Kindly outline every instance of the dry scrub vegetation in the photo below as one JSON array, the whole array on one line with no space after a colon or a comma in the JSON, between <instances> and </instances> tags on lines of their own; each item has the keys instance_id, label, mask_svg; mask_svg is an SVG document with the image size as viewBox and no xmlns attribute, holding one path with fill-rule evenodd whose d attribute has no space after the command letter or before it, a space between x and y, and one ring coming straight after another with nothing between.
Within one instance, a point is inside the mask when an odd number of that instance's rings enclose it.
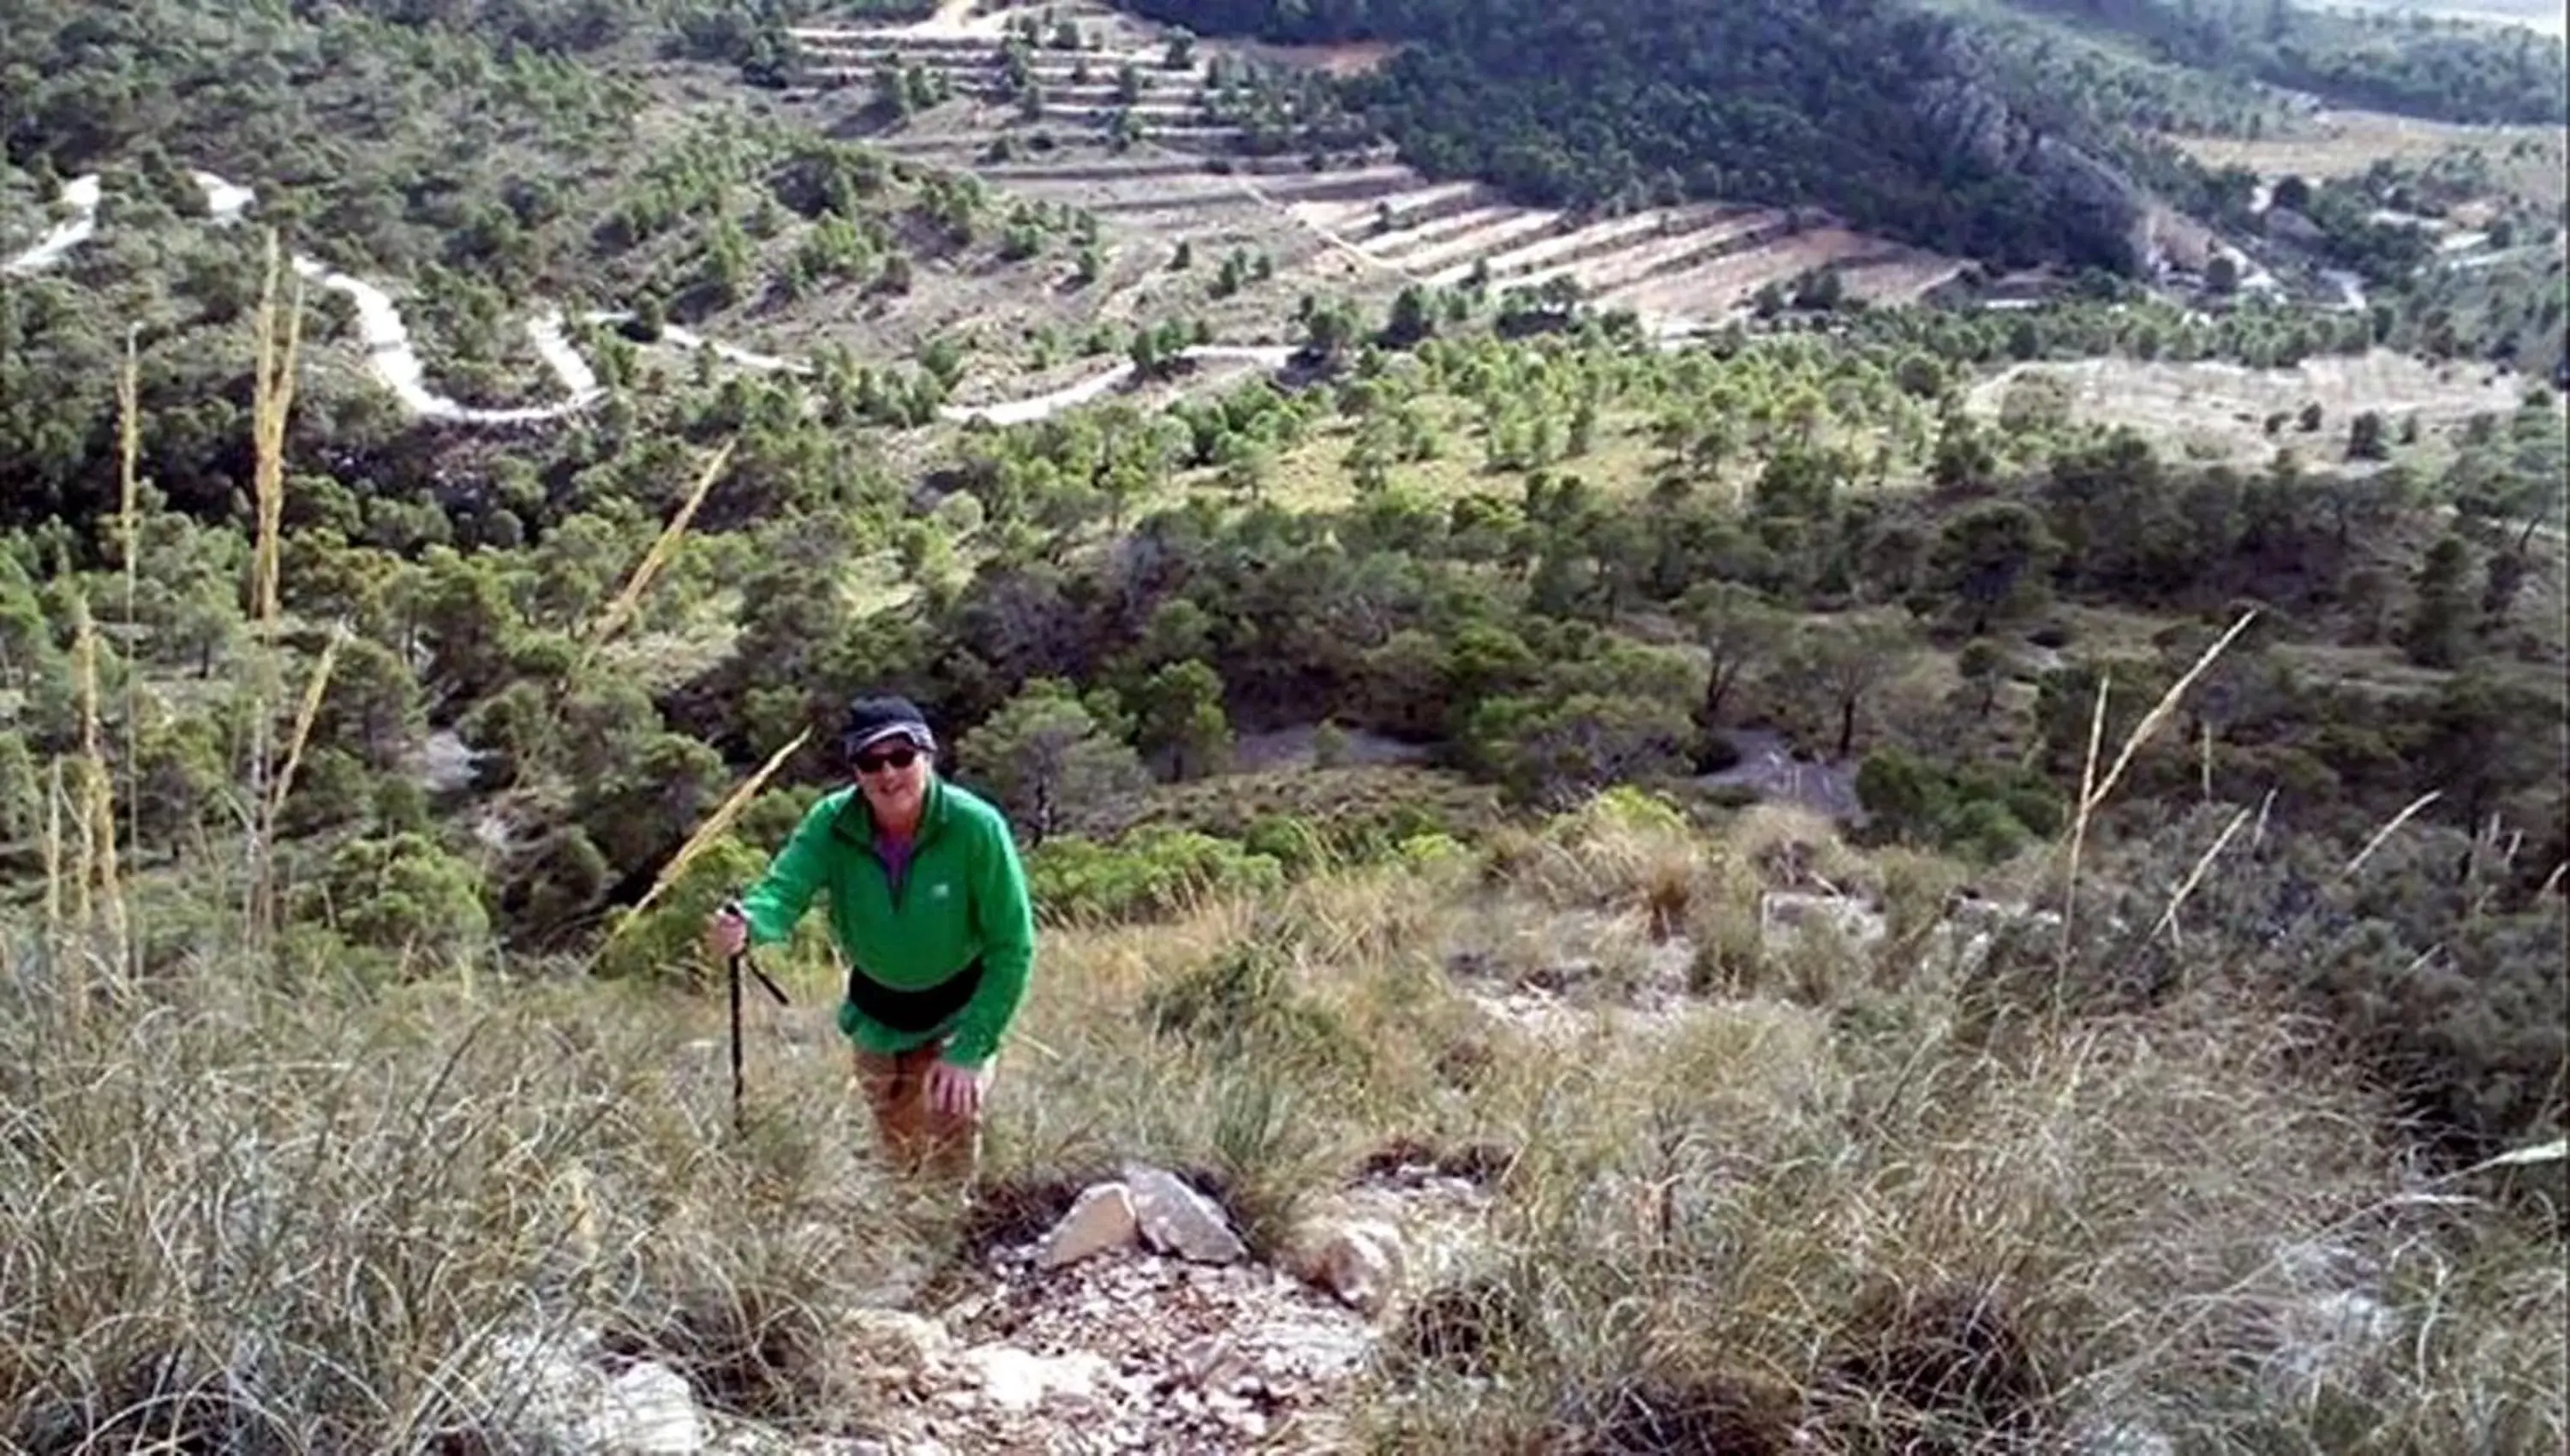
<instances>
[{"instance_id":1,"label":"dry scrub vegetation","mask_svg":"<svg viewBox=\"0 0 2570 1456\"><path fill-rule=\"evenodd\" d=\"M2548 1221L2484 1205L2486 1175L2425 1187L2316 1028L2221 986L2226 929L2196 930L2202 985L2135 1014L2046 1015L1898 931L1878 955L1823 944L1772 957L1738 932L1774 822L1718 837L1615 801L1488 853L1425 852L1406 867L1321 876L1263 904L1211 903L1165 924L1055 932L996 1110L992 1210L972 1223L884 1184L822 1019L825 971L805 966L794 1010L753 1020L750 1130L729 1133L718 1002L671 991L458 973L391 988L347 984L310 961L259 974L218 935L123 994L67 994L84 950L12 927L0 992L0 1433L29 1450L514 1450L503 1343L579 1326L681 1369L707 1404L785 1432L865 1431L880 1399L845 1356L851 1311L926 1297L961 1246L1030 1231L1076 1176L1132 1155L1204 1171L1257 1249L1385 1143L1508 1150L1466 1273L1397 1303L1344 1436L1376 1450L1786 1450L1797 1428L1838 1451L2114 1449L2111 1428L2162 1433L2187 1450L2527 1451L2559 1449L2564 1299L2559 1244ZM1486 988L1543 971L1542 934L1569 916L1597 947L1703 946L1725 994L1642 1007L1609 963L1564 989L1556 1016L1514 1017ZM1885 895L1896 926L1935 921L1936 876L1824 847L1836 870Z\"/></svg>"},{"instance_id":2,"label":"dry scrub vegetation","mask_svg":"<svg viewBox=\"0 0 2570 1456\"><path fill-rule=\"evenodd\" d=\"M1198 1173L1259 1254L1390 1145L1451 1151L1494 1195L1452 1271L1406 1289L1381 1316L1377 1357L1322 1430L1278 1431L1276 1448L1408 1451L2548 1451L2563 1442L2564 1274L2549 1188L2506 1181L2556 1164L2427 1175L2330 1026L2266 973L2274 937L2234 866L2261 851L2188 819L2155 840L2092 823L2193 672L2115 754L2094 753L2070 852L2008 866L1982 886L2057 907L2081 870L2071 931L2019 914L1965 955L1945 911L1960 872L1932 856L1855 851L1814 822L1758 811L1706 827L1630 793L1470 846L1423 836L1394 863L1329 870L1257 898L1211 898L1149 923L1054 927L998 1089L986 1200L973 1212L885 1181L827 1021L834 974L819 958L776 963L796 1004L752 1012L750 1119L732 1132L721 1003L671 978L608 982L455 944L415 946L398 978L276 908L291 900L269 840L326 680L328 658L261 691L241 846L206 846L180 869L121 870L95 679L84 683L85 746L53 788L42 905L0 910L0 1442L26 1452L458 1452L551 1449L523 1351L569 1330L667 1364L767 1451L881 1428L898 1393L853 1355L864 1311L935 1302L975 1276L972 1254L1037 1233L1086 1178L1131 1156ZM1759 927L1765 893L1787 879L1879 902L1884 939L1772 942ZM2115 995L2161 937L2150 916L2191 887L2181 973ZM274 562L282 475L260 472L258 561ZM609 637L664 552L663 542L590 637ZM2367 872L2425 883L2386 851ZM2439 830L2395 829L2445 859ZM259 418L284 408L262 368Z\"/></svg>"}]
</instances>

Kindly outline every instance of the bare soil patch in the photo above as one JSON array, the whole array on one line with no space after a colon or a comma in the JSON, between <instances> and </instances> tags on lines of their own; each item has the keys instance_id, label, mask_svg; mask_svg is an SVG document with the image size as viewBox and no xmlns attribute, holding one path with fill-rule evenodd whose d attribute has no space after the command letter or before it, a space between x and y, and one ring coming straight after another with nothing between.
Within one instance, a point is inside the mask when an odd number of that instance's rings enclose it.
<instances>
[{"instance_id":1,"label":"bare soil patch","mask_svg":"<svg viewBox=\"0 0 2570 1456\"><path fill-rule=\"evenodd\" d=\"M2332 110L2315 113L2284 134L2255 139L2170 135L2170 141L2210 167L2240 166L2272 181L2292 174L2312 179L2359 175L2381 160L2417 164L2456 149L2480 149L2493 161L2499 182L2538 201L2560 202L2564 197L2563 166L2565 139L2562 130L2536 127L2484 127L2442 123L2372 112Z\"/></svg>"},{"instance_id":2,"label":"bare soil patch","mask_svg":"<svg viewBox=\"0 0 2570 1456\"><path fill-rule=\"evenodd\" d=\"M1386 65L1404 48L1393 42L1354 42L1336 45L1284 45L1251 41L1226 40L1202 43L1204 49L1265 64L1324 72L1339 77L1370 74Z\"/></svg>"},{"instance_id":3,"label":"bare soil patch","mask_svg":"<svg viewBox=\"0 0 2570 1456\"><path fill-rule=\"evenodd\" d=\"M2074 418L2105 425L2128 425L2152 437L2179 440L2198 457L2265 460L2280 446L2292 446L2309 458L2335 458L2344 445L2349 420L2369 409L2393 420L2415 416L2423 428L2453 428L2476 413L2510 413L2520 404L2527 381L2521 375L2470 364L2433 365L2414 356L2378 349L2360 356L2318 356L2290 369L2259 370L2215 361L2186 363L2110 358L2012 366L1977 385L1967 400L1967 410L1986 419L1996 417L2011 388L2032 377L2052 381L2063 390ZM2315 402L2324 410L2321 430L2306 434L2290 423L2273 436L2264 429L2270 414L2296 414Z\"/></svg>"}]
</instances>

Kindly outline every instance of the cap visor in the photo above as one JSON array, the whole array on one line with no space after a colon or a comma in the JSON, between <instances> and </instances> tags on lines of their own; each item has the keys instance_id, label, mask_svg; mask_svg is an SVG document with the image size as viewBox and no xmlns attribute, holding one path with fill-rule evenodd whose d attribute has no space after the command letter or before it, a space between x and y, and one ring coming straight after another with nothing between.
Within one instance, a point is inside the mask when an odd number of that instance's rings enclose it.
<instances>
[{"instance_id":1,"label":"cap visor","mask_svg":"<svg viewBox=\"0 0 2570 1456\"><path fill-rule=\"evenodd\" d=\"M863 734L849 735L843 742L843 752L852 757L885 742L899 740L910 742L914 747L927 748L926 736L914 725L894 724L876 728Z\"/></svg>"}]
</instances>

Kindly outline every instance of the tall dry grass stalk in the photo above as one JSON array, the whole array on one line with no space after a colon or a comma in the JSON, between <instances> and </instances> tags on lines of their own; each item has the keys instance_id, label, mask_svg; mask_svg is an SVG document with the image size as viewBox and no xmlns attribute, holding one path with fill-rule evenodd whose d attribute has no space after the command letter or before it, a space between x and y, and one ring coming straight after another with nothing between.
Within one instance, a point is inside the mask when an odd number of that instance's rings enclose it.
<instances>
[{"instance_id":1,"label":"tall dry grass stalk","mask_svg":"<svg viewBox=\"0 0 2570 1456\"><path fill-rule=\"evenodd\" d=\"M2215 841L2195 863L2187 876L2172 896L2150 933L2155 936L2164 928L2170 933L2173 948L2183 949L2177 916L2180 910L2201 883L2209 869L2232 840L2251 819L2251 811L2244 809L2236 813Z\"/></svg>"},{"instance_id":2,"label":"tall dry grass stalk","mask_svg":"<svg viewBox=\"0 0 2570 1456\"><path fill-rule=\"evenodd\" d=\"M58 756L51 760L46 800L46 823L42 846L45 880L44 910L47 931L47 942L59 961L64 942L64 884L62 807L65 795L64 760Z\"/></svg>"},{"instance_id":3,"label":"tall dry grass stalk","mask_svg":"<svg viewBox=\"0 0 2570 1456\"><path fill-rule=\"evenodd\" d=\"M113 978L121 984L126 968L126 913L118 854L114 788L103 739L97 628L85 596L76 589L71 594L75 634L75 667L82 728L79 801L75 807L82 856L78 870L80 930L84 937L101 931L115 967Z\"/></svg>"},{"instance_id":4,"label":"tall dry grass stalk","mask_svg":"<svg viewBox=\"0 0 2570 1456\"><path fill-rule=\"evenodd\" d=\"M2138 750L2161 730L2173 715L2188 689L2204 674L2239 635L2256 619L2258 612L2254 608L2246 612L2199 656L2193 665L2165 691L2125 741L2111 769L2082 806L2083 817L2109 798Z\"/></svg>"},{"instance_id":5,"label":"tall dry grass stalk","mask_svg":"<svg viewBox=\"0 0 2570 1456\"><path fill-rule=\"evenodd\" d=\"M2112 679L2111 674L2101 673L2093 706L2080 791L2080 807L2073 820L2065 881L2059 953L2066 959L2070 948L2076 894L2088 823L2087 807L2095 798L2096 773Z\"/></svg>"},{"instance_id":6,"label":"tall dry grass stalk","mask_svg":"<svg viewBox=\"0 0 2570 1456\"><path fill-rule=\"evenodd\" d=\"M344 622L331 636L316 664L300 703L285 757L264 810L267 821L265 833L272 838L276 819L288 795L331 677L337 655L350 633Z\"/></svg>"},{"instance_id":7,"label":"tall dry grass stalk","mask_svg":"<svg viewBox=\"0 0 2570 1456\"><path fill-rule=\"evenodd\" d=\"M300 278L296 278L281 320L277 286L283 270L278 236L271 228L266 241L266 270L254 325L253 434L255 531L249 609L257 659L253 672L244 921L251 944L263 944L274 929L276 906L272 807L282 796L269 785L270 733L268 697L275 669L271 655L281 618L281 520L284 501L284 441L293 398L303 309Z\"/></svg>"},{"instance_id":8,"label":"tall dry grass stalk","mask_svg":"<svg viewBox=\"0 0 2570 1456\"><path fill-rule=\"evenodd\" d=\"M266 273L254 325L256 344L253 420L255 529L252 617L263 633L272 632L280 614L280 547L285 434L293 398L303 309L300 276L296 277L284 312L282 341L278 340L279 316L276 293L282 267L278 236L271 228L266 242Z\"/></svg>"},{"instance_id":9,"label":"tall dry grass stalk","mask_svg":"<svg viewBox=\"0 0 2570 1456\"><path fill-rule=\"evenodd\" d=\"M656 577L674 555L695 515L722 474L737 445L737 439L726 441L706 464L678 511L654 540L619 591L588 628L574 677L582 675L595 662L598 651L629 623ZM546 710L552 736L558 735L563 725L564 696L557 695ZM486 875L499 850L487 846L480 852ZM782 755L749 781L761 785L781 760ZM681 850L682 856L701 848L694 840ZM626 921L641 913L641 905ZM682 870L683 859L672 864ZM675 869L663 873L674 879ZM596 953L604 952L605 941Z\"/></svg>"},{"instance_id":10,"label":"tall dry grass stalk","mask_svg":"<svg viewBox=\"0 0 2570 1456\"><path fill-rule=\"evenodd\" d=\"M72 920L78 931L85 934L94 924L95 820L89 811L90 796L89 781L90 750L97 734L94 716L94 678L89 668L92 639L88 631L86 612L76 604L74 658L76 687L83 720L83 754L73 760L74 783L70 786L73 822L78 848L70 876L73 890Z\"/></svg>"},{"instance_id":11,"label":"tall dry grass stalk","mask_svg":"<svg viewBox=\"0 0 2570 1456\"><path fill-rule=\"evenodd\" d=\"M2441 790L2431 790L2408 804L2377 830L2343 869L2342 876L2352 876L2400 828L2440 797Z\"/></svg>"},{"instance_id":12,"label":"tall dry grass stalk","mask_svg":"<svg viewBox=\"0 0 2570 1456\"><path fill-rule=\"evenodd\" d=\"M2092 817L2111 795L2140 748L2170 721L2187 691L2259 614L2254 608L2246 612L2200 654L2192 666L2167 689L2129 733L2103 780L2094 777L2094 765L2102 737L2108 681L2101 677L2088 748L2088 769L2083 775L2081 798L2072 825L2062 917L2062 954L2065 967L2074 923L2075 887Z\"/></svg>"},{"instance_id":13,"label":"tall dry grass stalk","mask_svg":"<svg viewBox=\"0 0 2570 1456\"><path fill-rule=\"evenodd\" d=\"M628 623L653 580L674 553L694 516L727 465L738 441L727 441L709 461L677 513L657 537L618 594L605 609L591 630L585 661Z\"/></svg>"},{"instance_id":14,"label":"tall dry grass stalk","mask_svg":"<svg viewBox=\"0 0 2570 1456\"><path fill-rule=\"evenodd\" d=\"M124 618L129 652L134 652L140 629L138 603L139 547L139 477L140 423L138 338L141 325L133 324L127 331L125 360L119 382L120 426L120 533L122 540L124 579ZM140 845L139 745L140 674L128 673L125 709L125 768L127 776L128 834L129 842Z\"/></svg>"},{"instance_id":15,"label":"tall dry grass stalk","mask_svg":"<svg viewBox=\"0 0 2570 1456\"><path fill-rule=\"evenodd\" d=\"M636 921L681 877L692 861L723 834L772 777L809 740L812 731L809 727L771 755L755 773L745 780L699 825L660 871L646 893L607 938L612 941L615 934Z\"/></svg>"}]
</instances>

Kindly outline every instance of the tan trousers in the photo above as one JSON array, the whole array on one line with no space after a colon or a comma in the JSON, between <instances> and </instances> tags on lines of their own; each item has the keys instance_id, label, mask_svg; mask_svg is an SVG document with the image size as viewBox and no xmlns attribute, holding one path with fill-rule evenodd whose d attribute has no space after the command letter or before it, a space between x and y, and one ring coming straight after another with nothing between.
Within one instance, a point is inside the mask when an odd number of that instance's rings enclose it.
<instances>
[{"instance_id":1,"label":"tan trousers","mask_svg":"<svg viewBox=\"0 0 2570 1456\"><path fill-rule=\"evenodd\" d=\"M942 1040L894 1055L854 1049L854 1079L869 1105L883 1150L903 1178L929 1176L968 1189L978 1175L981 1150L980 1117L960 1116L932 1109L927 1096L927 1073L944 1050Z\"/></svg>"}]
</instances>

